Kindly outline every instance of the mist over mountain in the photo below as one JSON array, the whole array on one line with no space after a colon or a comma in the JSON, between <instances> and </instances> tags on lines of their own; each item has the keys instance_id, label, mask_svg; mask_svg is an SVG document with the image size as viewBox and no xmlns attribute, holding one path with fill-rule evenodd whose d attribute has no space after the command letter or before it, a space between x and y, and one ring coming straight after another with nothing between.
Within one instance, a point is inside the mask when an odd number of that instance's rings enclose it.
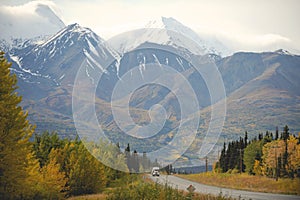
<instances>
[{"instance_id":1,"label":"mist over mountain","mask_svg":"<svg viewBox=\"0 0 300 200\"><path fill-rule=\"evenodd\" d=\"M232 54L232 51L227 48L222 42L212 38L207 38L202 37L198 34L188 27L184 25L172 17L168 18L162 16L161 18L151 21L146 24L145 28L134 32L129 32L125 34L111 38L109 42L112 46L120 52L126 52L132 50L142 44L146 42L172 46L176 48L182 48L187 49L194 54L201 55L208 54L210 53L222 56L226 56Z\"/></svg>"},{"instance_id":2,"label":"mist over mountain","mask_svg":"<svg viewBox=\"0 0 300 200\"><path fill-rule=\"evenodd\" d=\"M0 13L1 20L0 27L1 31L0 35L0 39L6 39L4 40L9 41L16 38L26 39L30 39L35 37L55 34L57 32L65 26L63 22L56 14L49 5L40 1L34 1L29 3L25 4L25 6L21 7L16 6L9 10L6 6L1 6Z\"/></svg>"}]
</instances>

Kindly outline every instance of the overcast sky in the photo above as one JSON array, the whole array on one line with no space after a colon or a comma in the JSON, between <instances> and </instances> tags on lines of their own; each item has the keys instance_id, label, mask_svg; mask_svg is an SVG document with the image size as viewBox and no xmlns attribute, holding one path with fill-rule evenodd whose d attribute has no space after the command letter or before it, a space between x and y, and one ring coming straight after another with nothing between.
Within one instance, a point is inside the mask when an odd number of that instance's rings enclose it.
<instances>
[{"instance_id":1,"label":"overcast sky","mask_svg":"<svg viewBox=\"0 0 300 200\"><path fill-rule=\"evenodd\" d=\"M287 49L294 53L300 54L300 1L296 0L271 0L267 1L251 0L179 0L151 0L149 1L139 0L54 0L49 3L56 8L57 13L67 25L76 22L83 26L90 28L100 36L106 39L123 32L137 28L142 28L148 21L159 18L161 16L172 17L189 27L200 34L212 34L222 41L226 45L236 50L254 51L275 50L281 48ZM12 6L21 5L30 1L26 0L0 0L1 5L8 5Z\"/></svg>"}]
</instances>

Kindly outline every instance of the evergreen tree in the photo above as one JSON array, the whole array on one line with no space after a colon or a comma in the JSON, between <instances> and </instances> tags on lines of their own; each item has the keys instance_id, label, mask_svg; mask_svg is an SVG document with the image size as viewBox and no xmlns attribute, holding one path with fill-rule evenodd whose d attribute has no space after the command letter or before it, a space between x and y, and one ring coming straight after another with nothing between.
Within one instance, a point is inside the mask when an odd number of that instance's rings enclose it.
<instances>
[{"instance_id":1,"label":"evergreen tree","mask_svg":"<svg viewBox=\"0 0 300 200\"><path fill-rule=\"evenodd\" d=\"M8 63L4 57L4 53L0 51L0 199L12 199L23 198L22 192L26 186L24 182L28 175L26 168L27 162L27 155L30 154L30 145L29 141L34 129L29 123L27 119L27 113L25 113L19 105L22 98L18 96L15 90L17 89L16 82L17 84L17 79L15 75L11 75L10 70L11 63Z\"/></svg>"},{"instance_id":2,"label":"evergreen tree","mask_svg":"<svg viewBox=\"0 0 300 200\"><path fill-rule=\"evenodd\" d=\"M135 149L132 155L132 168L134 172L139 172L139 163L138 154L136 150Z\"/></svg>"},{"instance_id":3,"label":"evergreen tree","mask_svg":"<svg viewBox=\"0 0 300 200\"><path fill-rule=\"evenodd\" d=\"M289 129L287 125L284 128L283 134L283 138L285 145L285 150L283 154L282 161L283 174L286 175L287 175L288 161L288 145L289 133Z\"/></svg>"},{"instance_id":4,"label":"evergreen tree","mask_svg":"<svg viewBox=\"0 0 300 200\"><path fill-rule=\"evenodd\" d=\"M39 161L40 162L40 166L42 167L47 164L47 163L49 159L48 157L52 149L62 148L64 145L64 141L59 138L57 134L55 132L51 134L47 131L46 131L39 135L36 134L34 138L33 149L36 155L36 157Z\"/></svg>"},{"instance_id":5,"label":"evergreen tree","mask_svg":"<svg viewBox=\"0 0 300 200\"><path fill-rule=\"evenodd\" d=\"M270 131L266 131L266 133L264 137L263 138L263 144L265 144L271 142L273 139L271 135L272 134L268 132Z\"/></svg>"},{"instance_id":6,"label":"evergreen tree","mask_svg":"<svg viewBox=\"0 0 300 200\"><path fill-rule=\"evenodd\" d=\"M128 142L126 149L125 148L125 152L129 152L130 154L130 146Z\"/></svg>"},{"instance_id":7,"label":"evergreen tree","mask_svg":"<svg viewBox=\"0 0 300 200\"><path fill-rule=\"evenodd\" d=\"M228 168L227 160L228 161L226 154L226 143L224 142L223 148L221 152L220 159L219 164L220 162L220 168L221 168L223 173L226 172L227 172Z\"/></svg>"},{"instance_id":8,"label":"evergreen tree","mask_svg":"<svg viewBox=\"0 0 300 200\"><path fill-rule=\"evenodd\" d=\"M271 131L270 136L271 142L273 139L273 133Z\"/></svg>"},{"instance_id":9,"label":"evergreen tree","mask_svg":"<svg viewBox=\"0 0 300 200\"><path fill-rule=\"evenodd\" d=\"M245 147L247 147L248 143L248 134L246 130L245 132L244 140L245 142Z\"/></svg>"},{"instance_id":10,"label":"evergreen tree","mask_svg":"<svg viewBox=\"0 0 300 200\"><path fill-rule=\"evenodd\" d=\"M126 149L125 147L125 154L127 166L130 172L131 172L133 167L132 162L133 164L131 155L130 150L130 146L128 142Z\"/></svg>"},{"instance_id":11,"label":"evergreen tree","mask_svg":"<svg viewBox=\"0 0 300 200\"><path fill-rule=\"evenodd\" d=\"M284 141L288 141L287 140L289 137L289 129L287 125L284 127L283 136L282 136Z\"/></svg>"},{"instance_id":12,"label":"evergreen tree","mask_svg":"<svg viewBox=\"0 0 300 200\"><path fill-rule=\"evenodd\" d=\"M278 127L276 127L275 139L276 141L279 137L279 134Z\"/></svg>"},{"instance_id":13,"label":"evergreen tree","mask_svg":"<svg viewBox=\"0 0 300 200\"><path fill-rule=\"evenodd\" d=\"M258 139L261 140L263 139L263 134L261 133L259 133Z\"/></svg>"},{"instance_id":14,"label":"evergreen tree","mask_svg":"<svg viewBox=\"0 0 300 200\"><path fill-rule=\"evenodd\" d=\"M71 149L69 158L68 171L67 175L68 179L67 185L69 188L69 194L72 195L90 194L99 192L106 186L107 180L107 174L106 169L103 164L99 162L96 158L92 156L81 142L79 144L73 143L69 146Z\"/></svg>"},{"instance_id":15,"label":"evergreen tree","mask_svg":"<svg viewBox=\"0 0 300 200\"><path fill-rule=\"evenodd\" d=\"M259 162L261 161L262 153L262 149L263 145L261 141L254 141L246 147L244 153L244 160L246 168L246 172L247 172L250 174L254 174L254 167L255 161Z\"/></svg>"}]
</instances>

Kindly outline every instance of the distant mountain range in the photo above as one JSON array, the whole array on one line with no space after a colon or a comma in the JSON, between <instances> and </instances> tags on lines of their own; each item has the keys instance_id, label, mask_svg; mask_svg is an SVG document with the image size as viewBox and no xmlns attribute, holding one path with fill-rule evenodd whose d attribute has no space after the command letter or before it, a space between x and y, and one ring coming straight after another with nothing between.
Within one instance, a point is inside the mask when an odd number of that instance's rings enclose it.
<instances>
[{"instance_id":1,"label":"distant mountain range","mask_svg":"<svg viewBox=\"0 0 300 200\"><path fill-rule=\"evenodd\" d=\"M6 36L1 34L1 48L6 51L8 60L13 63L11 71L18 76L18 91L23 97L22 107L29 111L29 118L31 122L37 125L37 133L45 130L56 131L61 135L67 137L73 137L76 133L72 113L72 91L76 74L80 67L84 66L86 80L93 82L96 74L103 74L99 82L96 94L96 108L99 122L111 140L125 146L128 142L122 138L124 135L114 120L110 106L112 92L118 81L135 66L139 67L138 77L143 78L143 73L151 63L158 65L166 65L179 72L188 80L192 87L200 104L200 110L194 110L202 116L197 140L200 140L208 124L212 104L208 90L204 80L191 64L187 58L193 59L205 57L214 62L221 74L223 79L227 98L227 113L223 131L218 142L235 139L246 131L253 135L268 130L274 131L276 126L281 127L288 124L292 133L300 132L300 56L291 54L283 50L259 53L243 52L232 53L219 41L206 41L190 29L173 19L163 17L160 21L150 22L146 28L134 32L121 35L106 41L89 29L76 24L65 26L58 20L54 21L55 27L61 28L56 34L49 36L42 34L38 37L8 40ZM168 119L163 128L156 136L150 138L148 145L132 137L128 137L134 148L141 152L146 151L151 147L158 148L169 143L176 133L180 116L180 106L173 92L167 88L153 84L149 84L137 89L129 100L131 116L136 123L140 125L149 123L148 109L157 104L164 106L167 112ZM37 12L41 15L51 17L48 9L44 7L37 7ZM174 78L175 87L181 88L181 83ZM198 148L194 142L190 150ZM121 96L118 101L124 101L125 97ZM194 157L186 153L187 158ZM1 22L0 27L6 27Z\"/></svg>"}]
</instances>

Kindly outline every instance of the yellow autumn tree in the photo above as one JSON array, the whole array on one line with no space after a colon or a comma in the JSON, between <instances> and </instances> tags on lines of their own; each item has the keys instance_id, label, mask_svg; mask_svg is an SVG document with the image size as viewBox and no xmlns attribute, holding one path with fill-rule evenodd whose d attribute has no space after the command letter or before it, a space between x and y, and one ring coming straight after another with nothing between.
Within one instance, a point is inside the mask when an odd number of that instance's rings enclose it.
<instances>
[{"instance_id":1,"label":"yellow autumn tree","mask_svg":"<svg viewBox=\"0 0 300 200\"><path fill-rule=\"evenodd\" d=\"M66 144L67 148L65 149L69 154L68 159L68 163L65 168L67 174L68 180L67 184L69 187L68 195L76 195L96 193L102 191L106 187L107 181L106 167L94 157L90 154L83 144L82 142L77 142L75 141L70 144Z\"/></svg>"},{"instance_id":2,"label":"yellow autumn tree","mask_svg":"<svg viewBox=\"0 0 300 200\"><path fill-rule=\"evenodd\" d=\"M256 175L263 175L262 171L262 167L261 166L260 161L256 160L255 159L253 169L253 173Z\"/></svg>"},{"instance_id":3,"label":"yellow autumn tree","mask_svg":"<svg viewBox=\"0 0 300 200\"><path fill-rule=\"evenodd\" d=\"M43 190L43 196L47 199L63 199L65 195L66 186L67 180L65 173L60 171L60 166L57 162L56 159L56 155L58 155L59 151L58 149L52 149L49 155L49 163L42 168L41 170L42 178L42 182L41 182Z\"/></svg>"},{"instance_id":4,"label":"yellow autumn tree","mask_svg":"<svg viewBox=\"0 0 300 200\"><path fill-rule=\"evenodd\" d=\"M263 168L263 174L267 175L268 176L275 176L277 172L276 171L278 167L278 158L282 157L285 151L285 144L283 140L276 140L265 144L263 147L263 154L262 158Z\"/></svg>"},{"instance_id":5,"label":"yellow autumn tree","mask_svg":"<svg viewBox=\"0 0 300 200\"><path fill-rule=\"evenodd\" d=\"M33 152L27 155L27 166L26 168L28 176L23 183L26 186L22 192L22 199L62 199L65 197L66 185L67 179L64 172L61 172L60 167L57 161L57 156L59 153L59 149L52 149L49 155L49 159L47 163L41 168L40 163Z\"/></svg>"},{"instance_id":6,"label":"yellow autumn tree","mask_svg":"<svg viewBox=\"0 0 300 200\"><path fill-rule=\"evenodd\" d=\"M40 166L38 159L35 158L34 153L29 153L27 156L27 163L26 170L28 175L23 184L28 186L25 189L24 187L23 195L24 193L23 198L26 199L36 199L41 198L43 197L41 193L41 192L43 189L40 183L42 182L42 178Z\"/></svg>"},{"instance_id":7,"label":"yellow autumn tree","mask_svg":"<svg viewBox=\"0 0 300 200\"><path fill-rule=\"evenodd\" d=\"M10 73L10 69L11 63L8 63L4 56L4 52L0 52L0 199L20 199L24 197L23 191L28 186L23 184L28 175L26 168L27 164L27 155L31 152L29 140L34 130L34 126L30 125L27 119L27 113L24 112L19 104L22 98L16 93L17 85L16 87L17 80L16 76Z\"/></svg>"},{"instance_id":8,"label":"yellow autumn tree","mask_svg":"<svg viewBox=\"0 0 300 200\"><path fill-rule=\"evenodd\" d=\"M288 140L288 151L289 155L288 160L288 172L294 174L299 168L300 170L300 144L298 144L298 138L294 137L295 136L290 136ZM299 132L299 136L300 138L300 134Z\"/></svg>"},{"instance_id":9,"label":"yellow autumn tree","mask_svg":"<svg viewBox=\"0 0 300 200\"><path fill-rule=\"evenodd\" d=\"M262 158L263 162L263 173L269 176L274 176L276 172L275 171L277 168L278 170L277 172L279 176L280 174L283 169L288 172L289 176L289 177L293 177L296 172L297 174L297 170L300 169L300 144L298 143L299 139L293 136L291 134L287 140L288 154L288 161L287 165L283 166L283 164L282 160L285 150L285 144L284 140L276 140L266 144L263 147L263 154Z\"/></svg>"}]
</instances>

